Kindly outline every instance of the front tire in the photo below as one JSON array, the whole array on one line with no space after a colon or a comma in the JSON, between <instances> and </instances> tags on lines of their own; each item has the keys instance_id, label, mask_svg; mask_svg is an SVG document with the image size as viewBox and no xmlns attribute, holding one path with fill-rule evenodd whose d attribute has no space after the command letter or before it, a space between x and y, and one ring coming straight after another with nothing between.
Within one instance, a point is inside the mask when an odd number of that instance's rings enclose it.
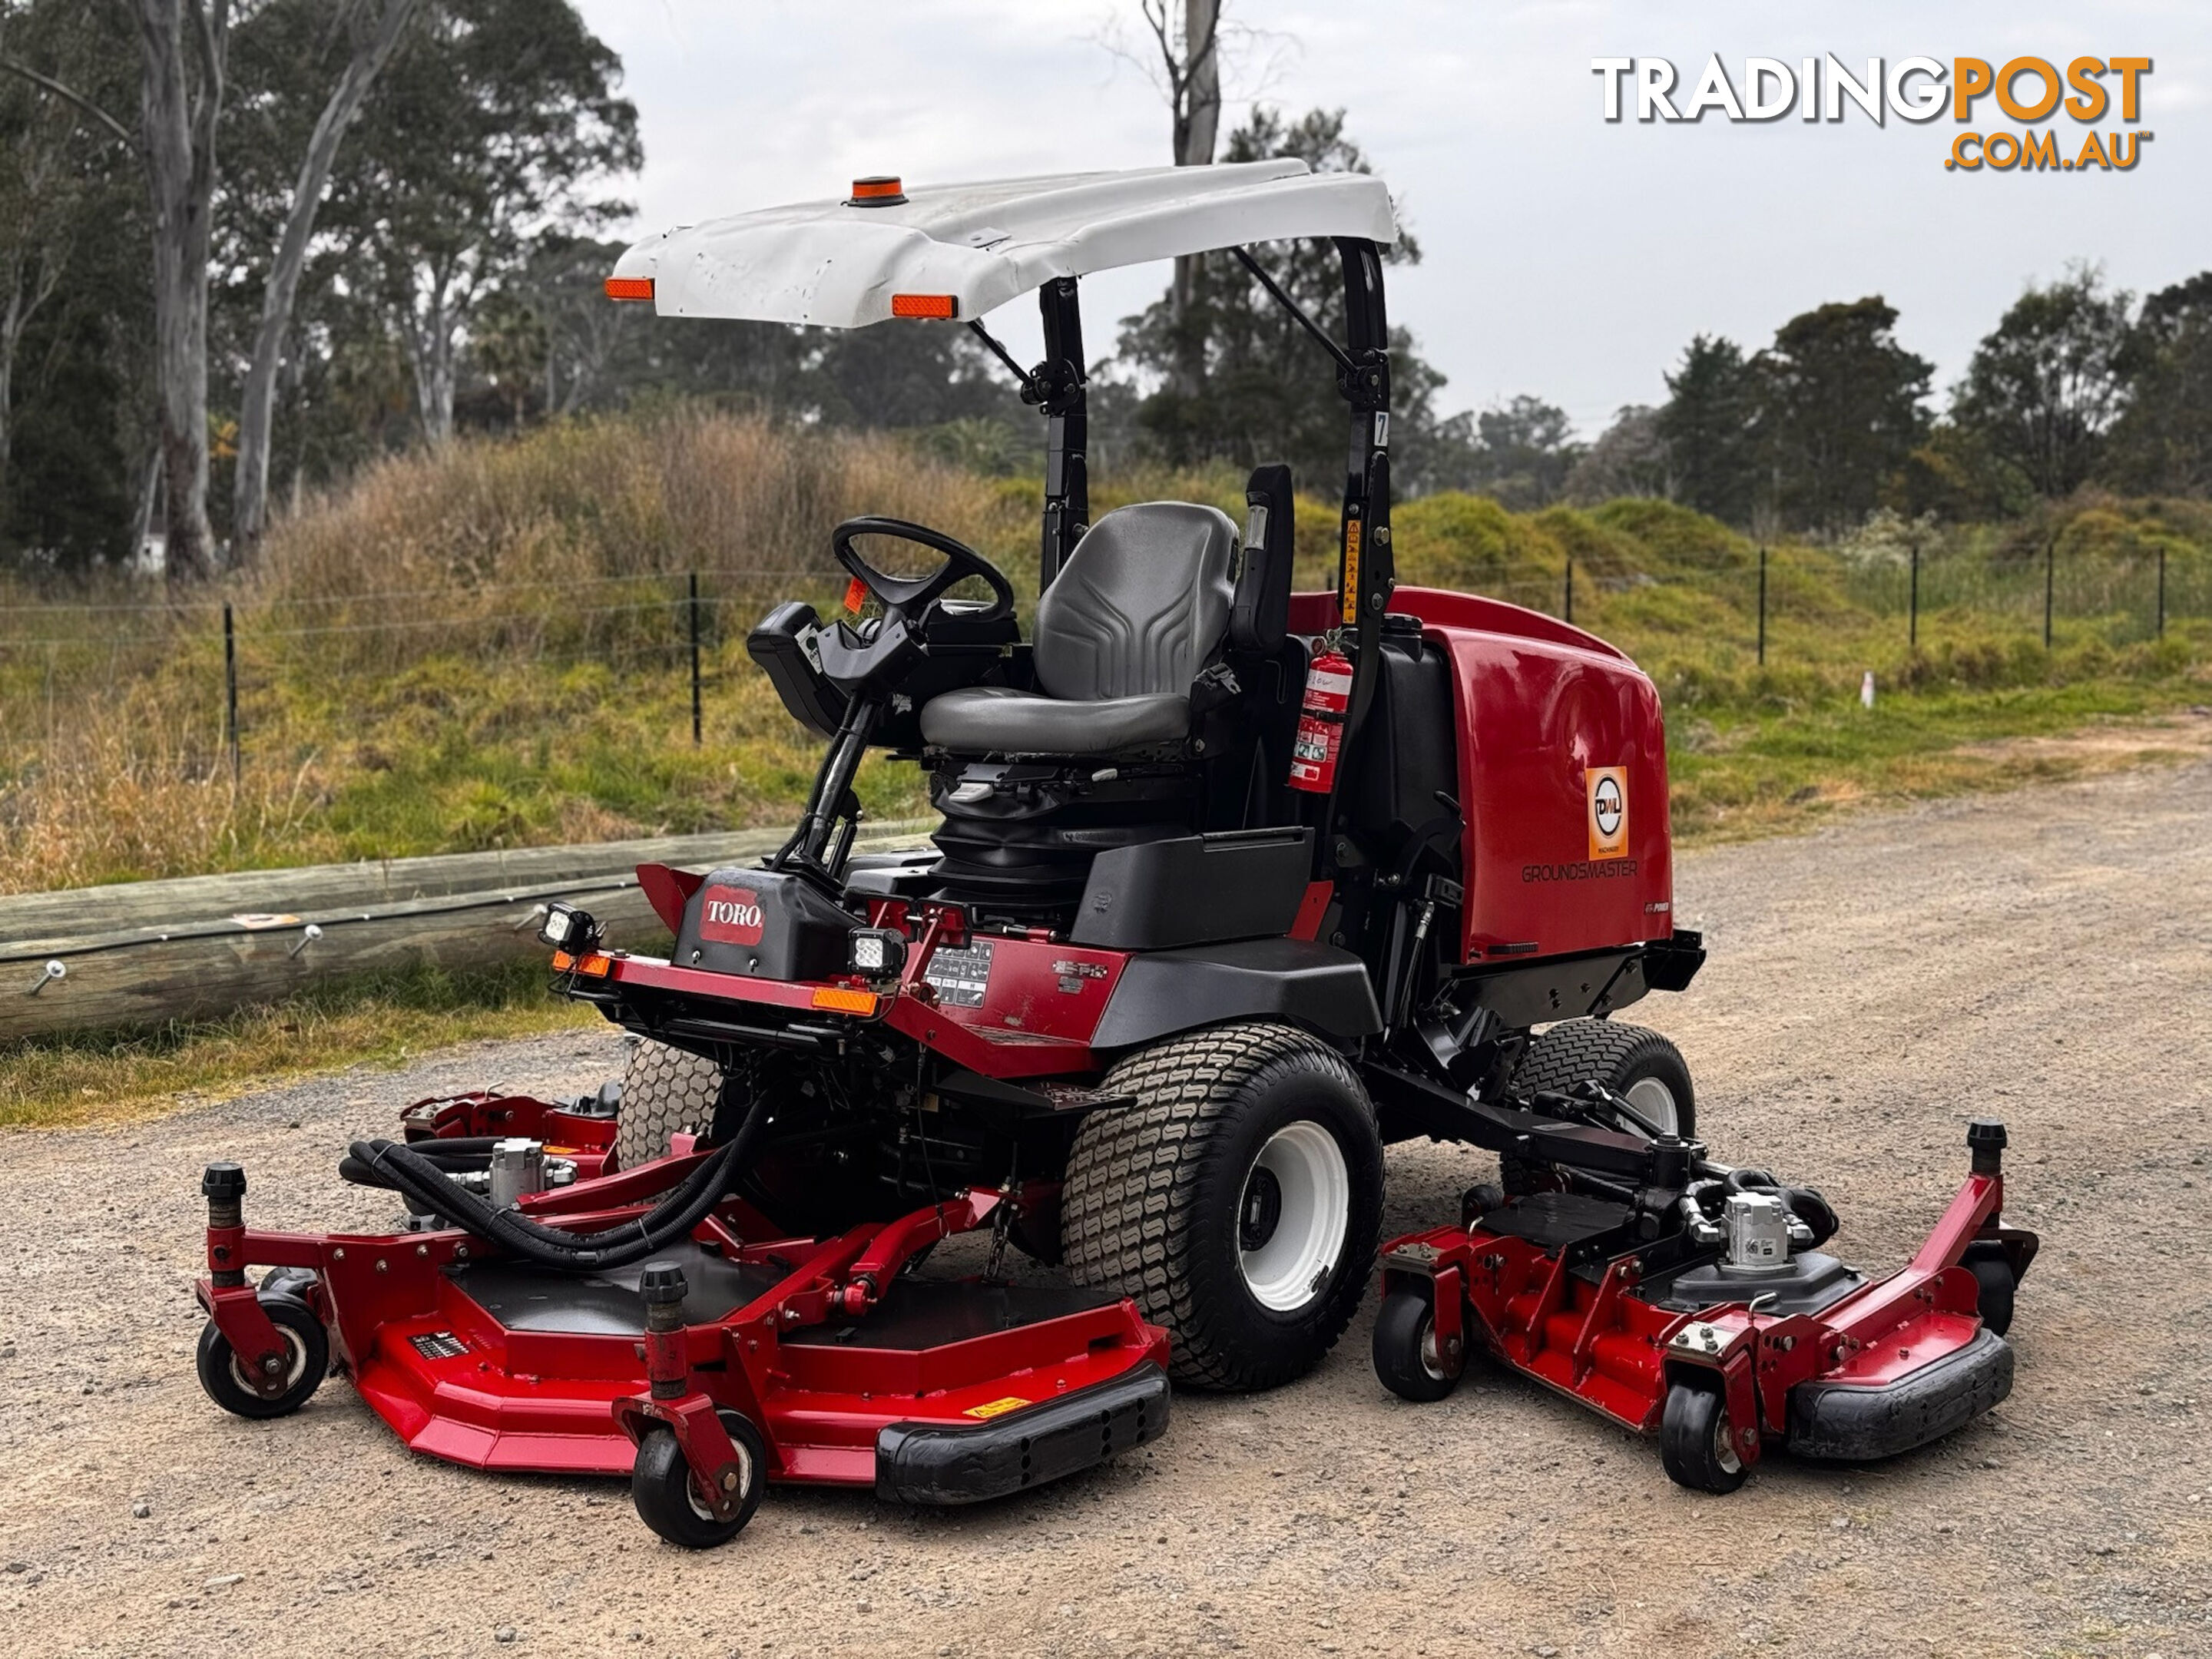
<instances>
[{"instance_id":1,"label":"front tire","mask_svg":"<svg viewBox=\"0 0 2212 1659\"><path fill-rule=\"evenodd\" d=\"M1170 1375L1182 1383L1224 1391L1261 1390L1292 1381L1316 1365L1342 1334L1361 1299L1379 1241L1382 1154L1372 1107L1345 1059L1320 1040L1287 1025L1236 1024L1190 1033L1122 1060L1107 1076L1104 1091L1135 1095L1134 1108L1092 1113L1077 1135L1062 1193L1062 1247L1072 1279L1133 1297L1146 1319L1170 1331Z\"/></svg>"},{"instance_id":2,"label":"front tire","mask_svg":"<svg viewBox=\"0 0 2212 1659\"><path fill-rule=\"evenodd\" d=\"M696 1550L715 1547L733 1539L752 1519L765 1488L766 1454L764 1442L750 1421L732 1411L717 1413L738 1456L741 1495L737 1515L728 1521L717 1517L701 1496L689 1464L672 1431L663 1426L648 1431L639 1447L633 1469L633 1500L641 1519L657 1536L680 1547Z\"/></svg>"}]
</instances>

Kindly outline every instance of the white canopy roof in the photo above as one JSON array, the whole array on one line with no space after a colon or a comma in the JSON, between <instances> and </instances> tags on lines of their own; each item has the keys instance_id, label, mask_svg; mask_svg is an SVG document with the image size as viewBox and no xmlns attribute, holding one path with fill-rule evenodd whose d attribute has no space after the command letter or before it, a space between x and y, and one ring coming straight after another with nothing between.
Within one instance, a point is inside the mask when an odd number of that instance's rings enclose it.
<instances>
[{"instance_id":1,"label":"white canopy roof","mask_svg":"<svg viewBox=\"0 0 2212 1659\"><path fill-rule=\"evenodd\" d=\"M1378 179L1361 173L1314 174L1304 161L1288 158L1250 163L1041 176L1009 180L911 188L903 204L855 207L836 199L760 210L678 228L635 245L620 258L614 276L653 279L658 313L857 328L890 318L892 295L954 295L960 319L974 319L1053 279L1239 245L1291 238L1354 237L1389 244L1397 233L1387 186Z\"/></svg>"}]
</instances>

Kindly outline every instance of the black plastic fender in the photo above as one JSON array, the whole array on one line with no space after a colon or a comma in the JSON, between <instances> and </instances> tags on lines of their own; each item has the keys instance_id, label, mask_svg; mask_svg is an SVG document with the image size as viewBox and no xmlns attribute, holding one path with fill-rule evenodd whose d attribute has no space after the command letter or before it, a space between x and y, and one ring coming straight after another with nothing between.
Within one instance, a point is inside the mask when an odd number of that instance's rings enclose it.
<instances>
[{"instance_id":1,"label":"black plastic fender","mask_svg":"<svg viewBox=\"0 0 2212 1659\"><path fill-rule=\"evenodd\" d=\"M1140 1047L1184 1031L1237 1019L1276 1019L1298 1024L1338 1040L1349 1041L1379 1032L1382 1020L1364 963L1348 951L1316 942L1276 938L1138 954L1124 969L1090 1042L1093 1050L1108 1051Z\"/></svg>"}]
</instances>

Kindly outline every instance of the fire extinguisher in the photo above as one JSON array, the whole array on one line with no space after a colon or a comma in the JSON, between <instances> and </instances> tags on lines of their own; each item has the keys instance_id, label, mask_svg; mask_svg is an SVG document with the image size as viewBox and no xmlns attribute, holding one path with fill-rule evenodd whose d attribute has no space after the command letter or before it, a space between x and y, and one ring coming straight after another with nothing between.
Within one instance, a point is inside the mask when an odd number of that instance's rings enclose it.
<instances>
[{"instance_id":1,"label":"fire extinguisher","mask_svg":"<svg viewBox=\"0 0 2212 1659\"><path fill-rule=\"evenodd\" d=\"M1353 682L1353 665L1331 645L1320 651L1312 660L1305 685L1300 717L1293 744L1288 783L1291 788L1326 794L1334 788Z\"/></svg>"}]
</instances>

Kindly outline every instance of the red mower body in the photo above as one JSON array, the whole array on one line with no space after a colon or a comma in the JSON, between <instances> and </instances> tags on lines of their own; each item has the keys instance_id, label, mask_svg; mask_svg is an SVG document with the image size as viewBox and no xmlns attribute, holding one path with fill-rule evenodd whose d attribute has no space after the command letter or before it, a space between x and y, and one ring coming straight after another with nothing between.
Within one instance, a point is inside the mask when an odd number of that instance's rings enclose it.
<instances>
[{"instance_id":1,"label":"red mower body","mask_svg":"<svg viewBox=\"0 0 2212 1659\"><path fill-rule=\"evenodd\" d=\"M1454 697L1459 799L1464 805L1462 962L1531 960L1609 950L1668 939L1672 931L1672 871L1664 727L1656 688L1626 654L1593 635L1538 612L1489 598L1403 586L1391 594L1392 611L1420 618L1424 637L1448 653ZM1292 596L1291 627L1326 627L1335 595L1306 592Z\"/></svg>"}]
</instances>

